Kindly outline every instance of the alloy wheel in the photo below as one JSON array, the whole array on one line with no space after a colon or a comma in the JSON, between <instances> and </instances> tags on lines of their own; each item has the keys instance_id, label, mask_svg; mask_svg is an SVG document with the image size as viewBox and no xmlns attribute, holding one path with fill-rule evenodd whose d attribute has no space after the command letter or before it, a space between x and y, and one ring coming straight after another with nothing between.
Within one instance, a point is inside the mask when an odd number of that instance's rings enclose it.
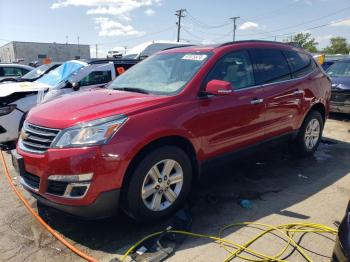
<instances>
[{"instance_id":1,"label":"alloy wheel","mask_svg":"<svg viewBox=\"0 0 350 262\"><path fill-rule=\"evenodd\" d=\"M145 177L142 185L141 194L143 202L147 208L153 211L161 211L166 209L172 205L176 200L179 196L183 185L183 171L179 163L172 159L165 159L155 164L147 173Z\"/></svg>"},{"instance_id":2,"label":"alloy wheel","mask_svg":"<svg viewBox=\"0 0 350 262\"><path fill-rule=\"evenodd\" d=\"M312 150L316 145L319 139L321 130L319 121L317 119L313 118L308 124L306 128L304 139L305 145L307 149Z\"/></svg>"}]
</instances>

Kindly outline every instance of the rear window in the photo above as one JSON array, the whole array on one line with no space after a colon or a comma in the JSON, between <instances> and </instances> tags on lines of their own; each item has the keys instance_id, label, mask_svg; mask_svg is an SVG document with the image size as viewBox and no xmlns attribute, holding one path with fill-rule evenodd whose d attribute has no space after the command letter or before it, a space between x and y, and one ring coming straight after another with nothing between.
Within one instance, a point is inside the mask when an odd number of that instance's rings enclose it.
<instances>
[{"instance_id":1,"label":"rear window","mask_svg":"<svg viewBox=\"0 0 350 262\"><path fill-rule=\"evenodd\" d=\"M312 58L308 55L304 53L293 51L283 51L287 59L292 71L292 77L295 78L302 77L310 73L314 70L315 66L315 65Z\"/></svg>"},{"instance_id":2,"label":"rear window","mask_svg":"<svg viewBox=\"0 0 350 262\"><path fill-rule=\"evenodd\" d=\"M254 61L256 73L256 84L264 84L277 82L291 79L289 67L287 62L284 56L280 50L276 49L252 49L251 51L252 57Z\"/></svg>"}]
</instances>

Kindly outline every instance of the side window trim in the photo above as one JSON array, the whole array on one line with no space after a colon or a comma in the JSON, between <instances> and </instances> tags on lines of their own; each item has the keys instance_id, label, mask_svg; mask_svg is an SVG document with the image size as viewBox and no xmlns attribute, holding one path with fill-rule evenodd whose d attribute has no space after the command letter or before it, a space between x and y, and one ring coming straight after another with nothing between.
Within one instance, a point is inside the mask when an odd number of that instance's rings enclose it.
<instances>
[{"instance_id":1,"label":"side window trim","mask_svg":"<svg viewBox=\"0 0 350 262\"><path fill-rule=\"evenodd\" d=\"M201 85L200 92L204 91L205 87L209 81L208 80L208 79L210 75L217 65L218 63L222 61L222 59L228 55L239 52L246 52L250 61L252 68L253 85L252 85L242 88L234 90L235 92L237 91L241 91L245 90L249 88L252 88L257 86L256 83L254 71L254 65L249 49L238 49L240 50L236 50L228 52L219 57L215 63L210 69L203 80Z\"/></svg>"},{"instance_id":2,"label":"side window trim","mask_svg":"<svg viewBox=\"0 0 350 262\"><path fill-rule=\"evenodd\" d=\"M283 50L282 52L285 57L290 68L292 79L300 79L305 77L309 75L315 71L317 67L317 65L313 57L310 55L306 53L303 53L299 51L289 50ZM288 58L286 53L289 52L293 52L293 51L299 54L300 53L305 55L308 57L309 61L306 65L302 67L295 71L293 71L293 68ZM301 76L297 76L298 74L299 73L311 66L312 69L307 73Z\"/></svg>"},{"instance_id":3,"label":"side window trim","mask_svg":"<svg viewBox=\"0 0 350 262\"><path fill-rule=\"evenodd\" d=\"M257 75L263 72L256 63L262 62L261 58L258 54L259 51L262 52L265 50L272 50L277 52L280 53L281 57L283 57L284 61L288 68L288 73L281 76L279 76L269 80L268 82L264 82L258 84L261 86L265 86L263 85L278 83L287 81L292 80L292 76L291 69L289 65L288 61L283 53L282 49L276 48L266 47L258 48L250 48L250 52L252 52L253 53L252 56L254 57L253 61L254 67L256 71L254 71L256 74ZM285 76L289 76L289 79L275 81L273 80L283 77L287 77ZM254 55L254 52L254 51L258 52ZM270 82L273 81L275 82Z\"/></svg>"}]
</instances>

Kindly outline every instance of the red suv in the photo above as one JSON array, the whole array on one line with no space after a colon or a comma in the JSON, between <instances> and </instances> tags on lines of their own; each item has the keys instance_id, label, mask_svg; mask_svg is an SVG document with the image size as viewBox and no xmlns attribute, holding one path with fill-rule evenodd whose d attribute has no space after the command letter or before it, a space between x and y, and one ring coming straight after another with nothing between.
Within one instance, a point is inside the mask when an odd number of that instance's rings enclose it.
<instances>
[{"instance_id":1,"label":"red suv","mask_svg":"<svg viewBox=\"0 0 350 262\"><path fill-rule=\"evenodd\" d=\"M14 165L20 172L22 184L41 203L75 215L91 218L98 218L113 215L120 205L135 220L152 220L164 217L183 204L191 189L191 185L199 177L202 164L237 151L282 137L290 138L301 155L310 155L315 151L320 141L325 121L328 115L331 83L326 74L308 53L301 49L281 43L262 41L242 41L213 46L187 47L167 50L152 56L133 67L112 82L108 89L82 92L78 94L69 94L31 109L24 124L13 159Z\"/></svg>"}]
</instances>

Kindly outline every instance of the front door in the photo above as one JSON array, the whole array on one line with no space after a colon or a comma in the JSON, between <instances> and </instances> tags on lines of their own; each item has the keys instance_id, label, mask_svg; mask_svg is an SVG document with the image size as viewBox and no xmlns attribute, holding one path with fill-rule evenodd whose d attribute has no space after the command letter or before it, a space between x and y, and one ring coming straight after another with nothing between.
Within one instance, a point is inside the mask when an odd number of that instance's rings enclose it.
<instances>
[{"instance_id":1,"label":"front door","mask_svg":"<svg viewBox=\"0 0 350 262\"><path fill-rule=\"evenodd\" d=\"M201 112L201 133L204 155L208 158L235 150L255 143L261 140L264 134L263 126L264 122L264 104L261 98L261 87L255 85L254 75L249 55L247 51L237 51L225 55L218 61L209 74L206 80L206 83L212 80L221 80L230 82L233 89L232 93L220 96L209 96L201 99L199 103Z\"/></svg>"}]
</instances>

